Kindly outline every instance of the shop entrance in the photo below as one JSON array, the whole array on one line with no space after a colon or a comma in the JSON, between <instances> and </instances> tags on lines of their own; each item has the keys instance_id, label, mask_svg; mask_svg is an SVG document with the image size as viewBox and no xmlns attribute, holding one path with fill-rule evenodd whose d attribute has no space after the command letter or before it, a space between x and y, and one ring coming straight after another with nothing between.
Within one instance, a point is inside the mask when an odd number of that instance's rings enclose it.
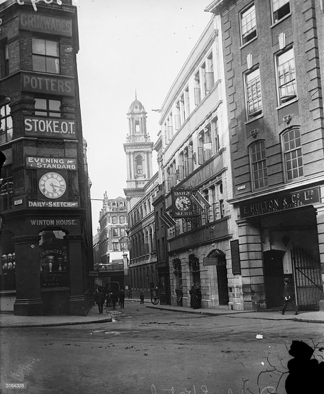
<instances>
[{"instance_id":1,"label":"shop entrance","mask_svg":"<svg viewBox=\"0 0 324 394\"><path fill-rule=\"evenodd\" d=\"M283 301L282 297L284 284L283 283L284 278L283 267L283 256L285 253L285 251L277 250L271 250L263 253L264 260L264 271L265 291L267 308L281 307Z\"/></svg>"}]
</instances>

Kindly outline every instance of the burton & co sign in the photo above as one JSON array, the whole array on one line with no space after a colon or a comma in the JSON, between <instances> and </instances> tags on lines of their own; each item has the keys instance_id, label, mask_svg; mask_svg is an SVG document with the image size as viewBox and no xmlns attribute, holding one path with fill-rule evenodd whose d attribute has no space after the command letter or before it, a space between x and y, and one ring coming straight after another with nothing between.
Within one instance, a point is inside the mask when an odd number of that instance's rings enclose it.
<instances>
[{"instance_id":1,"label":"burton & co sign","mask_svg":"<svg viewBox=\"0 0 324 394\"><path fill-rule=\"evenodd\" d=\"M271 198L264 199L256 201L240 206L240 214L241 218L252 217L296 208L303 206L310 205L315 203L320 202L320 192L318 187L308 189L295 191Z\"/></svg>"}]
</instances>

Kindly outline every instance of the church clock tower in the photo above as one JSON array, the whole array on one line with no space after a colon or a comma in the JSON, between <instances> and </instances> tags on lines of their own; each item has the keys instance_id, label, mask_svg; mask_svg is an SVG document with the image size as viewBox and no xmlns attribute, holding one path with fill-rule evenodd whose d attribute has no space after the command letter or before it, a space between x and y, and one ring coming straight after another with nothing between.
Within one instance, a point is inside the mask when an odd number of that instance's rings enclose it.
<instances>
[{"instance_id":1,"label":"church clock tower","mask_svg":"<svg viewBox=\"0 0 324 394\"><path fill-rule=\"evenodd\" d=\"M131 104L127 114L128 120L129 133L126 138L126 143L124 143L124 150L126 154L127 168L127 187L124 191L129 203L127 208L131 209L136 203L145 193L144 188L152 176L153 174L152 162L153 142L151 143L146 124L147 113L143 105L135 95L135 99Z\"/></svg>"}]
</instances>

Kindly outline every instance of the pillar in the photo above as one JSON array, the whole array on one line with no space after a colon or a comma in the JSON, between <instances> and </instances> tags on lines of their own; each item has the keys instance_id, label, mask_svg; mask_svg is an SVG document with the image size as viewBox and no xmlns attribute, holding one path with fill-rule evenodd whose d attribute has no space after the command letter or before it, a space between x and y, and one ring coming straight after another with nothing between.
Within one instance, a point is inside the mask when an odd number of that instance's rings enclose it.
<instances>
[{"instance_id":1,"label":"pillar","mask_svg":"<svg viewBox=\"0 0 324 394\"><path fill-rule=\"evenodd\" d=\"M16 268L16 300L14 306L14 314L23 316L40 315L44 315L44 309L41 296L40 279L39 243L40 236L22 236L14 238L15 246Z\"/></svg>"}]
</instances>

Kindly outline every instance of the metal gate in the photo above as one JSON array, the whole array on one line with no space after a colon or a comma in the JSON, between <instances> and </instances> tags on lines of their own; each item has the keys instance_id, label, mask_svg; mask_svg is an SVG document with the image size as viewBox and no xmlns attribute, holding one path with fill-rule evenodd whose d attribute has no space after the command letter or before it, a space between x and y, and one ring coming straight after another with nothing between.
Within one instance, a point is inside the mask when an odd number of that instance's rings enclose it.
<instances>
[{"instance_id":1,"label":"metal gate","mask_svg":"<svg viewBox=\"0 0 324 394\"><path fill-rule=\"evenodd\" d=\"M321 277L320 262L306 251L300 248L293 246L291 252L291 256L294 273L294 277L296 288L297 303L300 310L319 310L319 300L323 298L323 289Z\"/></svg>"}]
</instances>

